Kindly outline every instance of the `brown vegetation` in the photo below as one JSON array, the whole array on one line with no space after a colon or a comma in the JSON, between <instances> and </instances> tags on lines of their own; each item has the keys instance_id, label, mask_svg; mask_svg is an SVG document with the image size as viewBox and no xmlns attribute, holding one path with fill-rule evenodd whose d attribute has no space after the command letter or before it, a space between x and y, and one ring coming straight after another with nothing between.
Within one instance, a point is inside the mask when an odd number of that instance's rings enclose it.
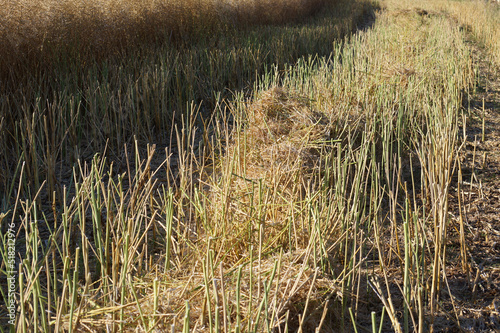
<instances>
[{"instance_id":1,"label":"brown vegetation","mask_svg":"<svg viewBox=\"0 0 500 333\"><path fill-rule=\"evenodd\" d=\"M459 13L477 2L425 1L411 2L383 0L383 10L365 1L208 1L165 2L115 1L82 3L47 1L2 2L0 44L15 51L1 59L0 116L0 156L0 222L14 224L17 267L14 272L2 268L1 291L8 287L6 278L15 277L17 291L16 328L20 331L74 331L321 332L350 331L360 327L399 332L495 327L495 313L485 302L479 303L493 319L481 322L467 311L484 311L469 304L479 294L495 307L496 270L475 265L481 244L496 246L486 231L496 232L495 223L483 224L479 210L493 204L497 192L478 180L476 142L471 158L461 159L460 150L467 145L467 118L474 112L463 105L476 93L478 73L469 38L485 42L496 30L475 28ZM494 152L496 128L485 123L481 135L491 155L482 157L486 177L493 177L498 154ZM0 255L7 257L5 228L1 230ZM475 20L488 16L485 27L495 20L479 9ZM484 106L482 121L495 120ZM494 58L494 44L482 43ZM499 180L482 179L493 187ZM5 307L1 306L0 316L7 319ZM304 17L325 8L313 18ZM474 239L466 228L475 228Z\"/></svg>"},{"instance_id":2,"label":"brown vegetation","mask_svg":"<svg viewBox=\"0 0 500 333\"><path fill-rule=\"evenodd\" d=\"M279 1L261 0L257 1L205 0L163 0L159 1L117 0L95 0L87 1L65 0L22 0L18 1L2 0L0 4L0 73L4 78L9 72L13 75L31 68L32 64L45 66L61 61L71 61L74 57L78 59L81 65L90 60L123 53L126 49L143 43L172 42L193 43L198 38L223 32L232 29L267 24L278 24L289 23L304 19L316 12L325 4L325 0L305 0Z\"/></svg>"}]
</instances>

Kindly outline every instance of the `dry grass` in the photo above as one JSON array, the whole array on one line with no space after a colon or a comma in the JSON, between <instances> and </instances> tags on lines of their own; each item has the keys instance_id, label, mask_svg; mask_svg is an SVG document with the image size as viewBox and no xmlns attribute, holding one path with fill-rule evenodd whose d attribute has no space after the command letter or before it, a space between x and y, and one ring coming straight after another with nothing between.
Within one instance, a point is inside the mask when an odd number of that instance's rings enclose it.
<instances>
[{"instance_id":1,"label":"dry grass","mask_svg":"<svg viewBox=\"0 0 500 333\"><path fill-rule=\"evenodd\" d=\"M96 58L101 59L111 55L120 54L132 46L169 41L173 42L192 43L203 36L217 34L231 29L266 24L277 24L288 23L303 19L318 11L324 4L325 0L259 1L238 1L204 0L182 1L173 0L151 1L121 0L91 1L65 0L61 1L49 0L29 0L15 1L1 0L0 6L0 73L4 77L10 73L26 70L32 66L50 66L53 62L68 61L74 57L78 58L81 65Z\"/></svg>"},{"instance_id":2,"label":"dry grass","mask_svg":"<svg viewBox=\"0 0 500 333\"><path fill-rule=\"evenodd\" d=\"M48 193L57 192L60 200L62 191L61 178L69 178L74 164L80 158L89 159L97 151L107 150L114 152L114 160L124 160L120 155L125 144L132 147L134 136L142 142L154 142L171 146L173 122L179 120L192 102L202 103L203 114L209 113L221 99L232 96L232 91L251 87L254 81L269 68L275 65L282 68L308 53L328 54L335 39L343 36L354 28L356 22L372 7L364 1L351 5L329 1L321 18L303 25L265 26L259 25L260 20L250 14L242 16L243 23L234 22L233 16L199 4L198 9L210 11L194 23L183 19L176 20L172 12L166 9L157 13L165 22L165 26L139 13L149 8L135 3L124 4L107 2L107 6L78 7L76 2L45 2L47 13L54 7L53 15L68 16L64 19L54 18L43 23L44 14L39 16L36 8L21 10L24 2L9 2L1 10L11 9L2 19L12 19L11 30L5 30L3 41L16 40L11 35L22 34L17 46L17 51L0 58L4 63L0 89L0 112L3 130L0 134L3 155L9 157L0 161L5 171L0 187L7 188L14 175L20 154L27 162L25 172L32 185L37 188L48 178ZM78 11L92 10L96 15L86 15L88 20L79 19ZM39 29L36 23L22 25L31 18L41 20ZM252 11L257 3L249 1L247 10ZM47 47L39 47L43 40L51 41ZM52 24L62 26L49 33ZM279 9L274 1L269 12ZM28 27L40 32L27 33ZM182 15L194 14L189 11L182 11ZM34 6L35 2L26 2L26 6ZM86 26L72 27L75 22ZM210 15L218 17L215 24ZM239 12L245 8L239 3ZM196 22L197 31L191 29ZM253 30L247 29L255 23ZM0 50L11 50L10 46Z\"/></svg>"},{"instance_id":3,"label":"dry grass","mask_svg":"<svg viewBox=\"0 0 500 333\"><path fill-rule=\"evenodd\" d=\"M469 28L472 32L493 58L497 65L500 65L500 4L497 2L487 2L479 1L477 2L461 2L450 4L448 9L454 17L456 17L460 23Z\"/></svg>"},{"instance_id":4,"label":"dry grass","mask_svg":"<svg viewBox=\"0 0 500 333\"><path fill-rule=\"evenodd\" d=\"M36 58L43 53L68 56L69 71L39 72L2 100L1 151L14 157L2 162L8 172L1 178L6 189L0 219L16 223L19 258L17 330L22 331L94 331L305 332L348 331L357 326L368 327L387 314L381 325L384 331L437 330L447 275L448 191L458 156L458 128L463 96L474 84L474 69L468 47L456 22L422 1L418 10L403 1L388 5L371 28L332 42L352 30L370 6L364 2L345 3L337 10L353 16L332 23L333 10L303 26L250 28L244 38L232 38L234 26L289 22L316 11L321 2L229 2L196 2L181 3L95 3L91 4L36 2L9 4L9 27L20 27L15 35L11 30L1 42L18 47L17 53ZM155 45L160 39L183 43L178 49L162 46L149 51L146 47L119 61L93 62L88 69L73 66L88 52L100 58L141 43ZM229 95L212 95L236 83L248 89ZM5 72L30 78L19 66ZM196 42L197 36L217 32L222 34ZM30 17L43 23L25 25ZM320 47L310 41L315 39L326 42ZM328 48L327 56L315 55ZM170 114L183 109L177 118Z\"/></svg>"},{"instance_id":5,"label":"dry grass","mask_svg":"<svg viewBox=\"0 0 500 333\"><path fill-rule=\"evenodd\" d=\"M498 66L500 63L500 5L495 1L482 1L478 0L464 1L421 1L409 4L405 2L390 1L384 1L385 6L396 11L417 11L424 12L431 15L448 15L454 18L461 27L470 31L483 46L492 57Z\"/></svg>"},{"instance_id":6,"label":"dry grass","mask_svg":"<svg viewBox=\"0 0 500 333\"><path fill-rule=\"evenodd\" d=\"M242 167L246 169L247 178L268 180L269 175L280 175L282 184L285 188L293 185L306 186L306 184L296 184L294 174L299 173L312 173L320 164L322 146L331 139L332 124L325 115L313 109L312 103L305 97L301 97L297 94L287 92L283 88L275 87L262 93L260 97L248 106L248 129L246 133L246 142L244 147L237 147L240 155L234 156L243 162ZM234 151L236 147L231 147L229 154Z\"/></svg>"},{"instance_id":7,"label":"dry grass","mask_svg":"<svg viewBox=\"0 0 500 333\"><path fill-rule=\"evenodd\" d=\"M332 41L350 31L369 7L367 3L335 7L343 17L332 23L330 15L304 26L262 27L258 25L291 22L317 10L318 2L297 2L297 7L255 2L210 8L208 3L186 3L156 11L146 5L133 3L82 4L71 2L7 3L4 27L16 27L2 35L2 42L19 57L3 58L2 136L3 161L2 186L6 190L2 198L3 220L11 219L26 235L18 234L17 249L25 260L18 264L25 277L16 284L21 292L16 327L21 331L93 329L132 330L151 327L211 330L224 322L224 330L269 330L282 325L298 326L319 325L321 297L335 285L314 268L317 257L315 239L306 237L313 230L304 223L315 194L303 193L299 203L291 192L284 200L276 200L282 190L267 176L249 182L253 192L240 197L241 189L233 192L231 162L216 153L232 149L220 138L231 137L228 120L216 118L211 125L197 119L194 103L174 121L172 113L193 99L198 100L232 85L249 85L266 65L284 66L306 52L325 53ZM314 108L291 94L278 98L295 122L294 129L299 129L300 111ZM144 142L173 139L165 158ZM295 300L311 299L310 315L299 322L296 316L306 309ZM204 124L204 144L220 148L204 150L196 131L198 124ZM220 266L227 285L224 294L215 280ZM253 31L233 37L240 25L257 25ZM287 250L283 255L283 267L275 262L280 244ZM324 117L312 112L308 125ZM308 176L312 171L299 166L291 167ZM207 88L198 80L209 77ZM226 103L217 98L214 105L220 107ZM291 144L298 146L300 138L296 136ZM303 224L298 229L291 217ZM212 39L206 34L222 33ZM110 57L117 53L126 58ZM288 185L293 180L286 174Z\"/></svg>"}]
</instances>

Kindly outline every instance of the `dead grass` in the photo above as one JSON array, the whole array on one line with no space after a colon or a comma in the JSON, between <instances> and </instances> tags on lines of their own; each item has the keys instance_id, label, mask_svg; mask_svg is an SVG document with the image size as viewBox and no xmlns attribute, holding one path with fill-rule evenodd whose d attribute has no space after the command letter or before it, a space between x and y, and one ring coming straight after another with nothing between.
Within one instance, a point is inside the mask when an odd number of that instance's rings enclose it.
<instances>
[{"instance_id":1,"label":"dead grass","mask_svg":"<svg viewBox=\"0 0 500 333\"><path fill-rule=\"evenodd\" d=\"M203 36L223 32L230 29L266 24L279 24L288 23L303 19L318 11L326 2L322 0L271 1L267 0L252 1L208 0L171 1L105 0L78 1L74 0L25 0L17 1L1 0L0 5L0 73L5 77L10 73L27 70L26 66L49 66L55 62L66 61L74 57L80 59L81 65L90 60L120 53L133 46L162 42L192 43Z\"/></svg>"},{"instance_id":2,"label":"dead grass","mask_svg":"<svg viewBox=\"0 0 500 333\"><path fill-rule=\"evenodd\" d=\"M18 285L22 296L17 320L21 330L153 331L246 332L333 332L371 324L370 311L380 320L383 303L389 317L381 324L396 331L445 327L436 320L448 266L447 233L449 183L457 157L457 127L463 92L469 91L474 76L469 51L455 22L420 3L423 9L403 9L378 14L374 27L333 44L331 56L302 58L290 65L286 52L275 52L278 64L255 83L253 95L236 93L233 101L217 97L212 119L199 119L201 107L193 102L177 123L165 115L174 107L164 102L185 87L188 92L178 100L193 100L203 73L223 72L241 76L242 59L256 59L268 50L260 48L267 35L258 35L247 58L235 51L208 50L215 55L205 63L207 71L198 71L198 62L170 66L165 52L150 58L133 57L129 70L114 62L112 70L103 65L87 75L81 104L73 103L81 88L80 82L67 89L48 88L43 96L64 95L54 106L37 99L36 83L18 91L26 101L12 104L23 112L21 118L1 134L5 137L17 135L13 145L4 144L4 151L16 151L15 162L27 161L20 170L11 171L4 182L12 188L19 188L19 196L6 195L6 207L23 220L15 226L26 233L19 241L23 260L19 269L28 279ZM112 8L72 3L51 3L52 8L38 8L35 2L16 4L36 12L76 14L59 21L60 42L50 52L78 39L95 14L97 29L72 50L82 50L102 44L95 54L119 52L153 30L152 43L159 39L194 43L195 37L246 22L264 24L300 19L291 9L315 12L313 2L296 1L290 10L275 2L192 2L183 3L149 4L110 2ZM78 161L72 175L64 177L54 171L61 150L72 151L82 137L89 141L90 162ZM155 153L153 144L166 125L170 125L166 137L177 145ZM296 30L287 30L274 44L293 42ZM184 58L168 53L174 60L203 57L203 50L193 50ZM19 47L29 40L28 26L18 35ZM337 37L335 30L352 29L355 23L323 31ZM44 39L33 25L33 37L42 38L43 50L53 38ZM156 17L162 36L148 21ZM130 141L134 146L123 153L117 150ZM72 144L56 146L69 135ZM65 23L83 30L64 30ZM32 56L44 51L27 47ZM112 162L101 156L118 155ZM115 43L110 37L117 35L122 39ZM222 78L221 87L233 79ZM214 14L205 17L201 8ZM172 78L173 85L162 85ZM138 133L139 140L128 139ZM22 26L21 13L16 20ZM142 62L154 64L144 68Z\"/></svg>"},{"instance_id":3,"label":"dead grass","mask_svg":"<svg viewBox=\"0 0 500 333\"><path fill-rule=\"evenodd\" d=\"M450 3L445 7L465 28L470 29L473 34L477 39L485 48L490 55L491 55L497 66L500 65L500 5L498 2L488 1L468 1L464 2L456 2Z\"/></svg>"},{"instance_id":4,"label":"dead grass","mask_svg":"<svg viewBox=\"0 0 500 333\"><path fill-rule=\"evenodd\" d=\"M282 88L276 87L264 92L260 98L250 104L248 108L248 129L246 133L247 147L245 156L239 157L247 162L247 176L254 179L265 178L266 173L279 166L281 173L292 174L297 170L310 173L318 166L321 155L321 145L331 139L332 124L326 115L314 110L311 102L304 97L288 92ZM250 171L253 165L254 170Z\"/></svg>"},{"instance_id":5,"label":"dead grass","mask_svg":"<svg viewBox=\"0 0 500 333\"><path fill-rule=\"evenodd\" d=\"M411 3L388 0L384 2L384 6L393 10L393 13L412 12L418 12L422 17L432 15L444 15L452 17L464 29L470 30L477 41L481 43L492 57L498 66L500 63L500 5L495 1L482 1L478 0L462 1L452 1L440 0L436 1L424 0Z\"/></svg>"}]
</instances>

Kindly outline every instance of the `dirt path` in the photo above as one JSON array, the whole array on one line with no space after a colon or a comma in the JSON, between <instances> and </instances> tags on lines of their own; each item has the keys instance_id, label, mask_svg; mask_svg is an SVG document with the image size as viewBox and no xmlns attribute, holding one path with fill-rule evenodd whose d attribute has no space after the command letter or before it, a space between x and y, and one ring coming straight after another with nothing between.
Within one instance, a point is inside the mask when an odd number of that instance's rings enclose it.
<instances>
[{"instance_id":1,"label":"dirt path","mask_svg":"<svg viewBox=\"0 0 500 333\"><path fill-rule=\"evenodd\" d=\"M465 103L464 107L471 110L467 120L465 144L461 153L462 182L459 175L452 184L450 206L452 236L450 240L450 253L449 257L451 265L448 269L448 280L453 297L443 300L444 308L458 315L453 315L460 323L461 328L467 332L500 332L500 72L483 49L472 41L470 43L474 53L474 61L478 64L479 80L477 90ZM469 260L469 270L464 272L461 266L459 234L460 219L462 220L465 231L466 244ZM459 207L459 194L461 201L461 211Z\"/></svg>"}]
</instances>

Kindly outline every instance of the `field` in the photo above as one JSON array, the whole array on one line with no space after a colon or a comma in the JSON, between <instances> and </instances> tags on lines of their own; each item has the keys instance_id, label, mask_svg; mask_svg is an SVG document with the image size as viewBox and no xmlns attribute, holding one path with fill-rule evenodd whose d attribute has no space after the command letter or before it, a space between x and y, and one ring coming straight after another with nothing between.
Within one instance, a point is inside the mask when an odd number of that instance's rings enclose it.
<instances>
[{"instance_id":1,"label":"field","mask_svg":"<svg viewBox=\"0 0 500 333\"><path fill-rule=\"evenodd\" d=\"M500 213L500 124L500 5L482 1L370 0L143 0L0 0L0 299L1 332L221 332L490 332L500 330Z\"/></svg>"}]
</instances>

